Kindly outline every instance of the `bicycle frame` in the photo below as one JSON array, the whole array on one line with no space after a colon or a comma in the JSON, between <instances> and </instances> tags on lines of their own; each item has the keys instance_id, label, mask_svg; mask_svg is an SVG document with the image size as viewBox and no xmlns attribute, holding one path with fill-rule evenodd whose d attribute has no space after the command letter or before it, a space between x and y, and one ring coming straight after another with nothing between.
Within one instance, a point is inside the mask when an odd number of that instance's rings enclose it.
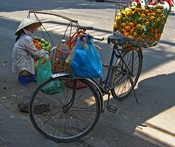
<instances>
[{"instance_id":1,"label":"bicycle frame","mask_svg":"<svg viewBox=\"0 0 175 147\"><path fill-rule=\"evenodd\" d=\"M114 88L117 84L114 85L110 87L109 85L110 75L113 68L112 69L113 62L116 57L118 63L121 59L122 60L121 52L120 54L118 49L115 50L114 48L116 48L116 44L113 48L110 58L109 65L102 65L105 66L108 68L106 77L104 78L99 79L104 82L100 82L100 84L98 83L94 80L93 81L98 85L100 89L103 93L108 94L110 90ZM125 64L126 65L125 61L123 59L123 61ZM101 84L105 83L104 84L104 85Z\"/></svg>"},{"instance_id":2,"label":"bicycle frame","mask_svg":"<svg viewBox=\"0 0 175 147\"><path fill-rule=\"evenodd\" d=\"M129 50L134 50L134 48L133 47L125 48L127 49L123 48L119 49L117 44L111 49L113 49L110 57L109 64L110 65L102 65L105 66L108 68L106 77L105 78L101 78L102 83L101 81L100 84L98 83L94 80L93 80L99 87L102 92L102 93L107 94L109 94L109 91L113 89L115 86L116 88L117 83L111 86L109 85L110 83L110 79L111 71L114 70L115 70L121 73L123 71L118 70L117 67L118 64L121 60L123 64L124 62L124 66L125 66L128 73L130 72L130 69L129 69L127 64L123 58L122 56L122 52ZM114 59L118 59L116 60L117 62L117 66L116 64L114 68L113 65ZM103 84L104 82L104 86Z\"/></svg>"}]
</instances>

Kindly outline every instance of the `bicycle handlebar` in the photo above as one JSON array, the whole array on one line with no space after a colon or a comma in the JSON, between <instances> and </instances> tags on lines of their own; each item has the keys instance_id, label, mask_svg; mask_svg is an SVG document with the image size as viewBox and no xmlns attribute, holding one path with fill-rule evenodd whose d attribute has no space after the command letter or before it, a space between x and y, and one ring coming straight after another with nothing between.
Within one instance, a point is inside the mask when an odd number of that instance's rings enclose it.
<instances>
[{"instance_id":1,"label":"bicycle handlebar","mask_svg":"<svg viewBox=\"0 0 175 147\"><path fill-rule=\"evenodd\" d=\"M101 41L105 40L104 39L104 37L97 36L93 36L88 34L88 36L89 38ZM86 35L84 34L82 35L80 36L82 37L86 37Z\"/></svg>"},{"instance_id":2,"label":"bicycle handlebar","mask_svg":"<svg viewBox=\"0 0 175 147\"><path fill-rule=\"evenodd\" d=\"M103 41L104 39L104 37L96 36L91 36L92 38L96 40Z\"/></svg>"},{"instance_id":3,"label":"bicycle handlebar","mask_svg":"<svg viewBox=\"0 0 175 147\"><path fill-rule=\"evenodd\" d=\"M93 27L88 27L80 26L79 25L78 30L85 30L83 31L89 30L93 30Z\"/></svg>"}]
</instances>

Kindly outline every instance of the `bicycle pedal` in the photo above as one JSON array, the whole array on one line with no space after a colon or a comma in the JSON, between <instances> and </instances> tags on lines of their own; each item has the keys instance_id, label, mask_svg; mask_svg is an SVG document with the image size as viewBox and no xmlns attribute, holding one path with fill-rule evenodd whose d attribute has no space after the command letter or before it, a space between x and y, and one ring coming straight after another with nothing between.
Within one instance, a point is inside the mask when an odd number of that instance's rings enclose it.
<instances>
[{"instance_id":1,"label":"bicycle pedal","mask_svg":"<svg viewBox=\"0 0 175 147\"><path fill-rule=\"evenodd\" d=\"M109 105L108 107L107 105L107 110L110 112L115 113L116 112L118 108L111 105Z\"/></svg>"}]
</instances>

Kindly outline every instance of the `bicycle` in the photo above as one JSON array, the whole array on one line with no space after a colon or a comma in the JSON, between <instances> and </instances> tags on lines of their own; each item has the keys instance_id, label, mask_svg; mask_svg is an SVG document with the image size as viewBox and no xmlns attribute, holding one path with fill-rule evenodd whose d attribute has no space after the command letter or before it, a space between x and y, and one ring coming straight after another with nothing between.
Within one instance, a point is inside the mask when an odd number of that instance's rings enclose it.
<instances>
[{"instance_id":1,"label":"bicycle","mask_svg":"<svg viewBox=\"0 0 175 147\"><path fill-rule=\"evenodd\" d=\"M29 107L30 112L29 113L30 118L33 125L37 131L47 138L57 142L71 142L81 138L88 134L95 126L99 119L101 113L104 112L104 107L103 96L107 94L108 96L108 100L107 109L114 113L117 111L117 108L109 104L110 91L114 99L122 100L128 96L134 89L140 75L142 67L142 59L143 57L141 47L138 47L138 44L127 38L120 35L112 35L108 37L108 43L113 45L113 47L110 60L109 65L103 65L108 68L106 77L100 79L99 82L97 80L88 78L76 78L72 77L70 73L57 73L52 75L51 78L41 84L37 88L34 92L31 99ZM58 80L62 82L61 92L50 95L44 93L43 88L55 80ZM38 111L37 106L40 102L44 103L48 105L48 109L43 111ZM85 85L82 89L76 86L78 81L79 81ZM100 38L89 35L90 39L98 39ZM66 83L71 83L71 87Z\"/></svg>"}]
</instances>

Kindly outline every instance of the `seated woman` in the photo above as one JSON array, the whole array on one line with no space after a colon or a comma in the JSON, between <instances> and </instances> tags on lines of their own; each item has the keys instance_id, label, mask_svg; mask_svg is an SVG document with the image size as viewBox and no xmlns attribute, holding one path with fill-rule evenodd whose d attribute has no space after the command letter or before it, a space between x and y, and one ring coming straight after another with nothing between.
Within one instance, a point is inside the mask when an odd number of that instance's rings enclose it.
<instances>
[{"instance_id":1,"label":"seated woman","mask_svg":"<svg viewBox=\"0 0 175 147\"><path fill-rule=\"evenodd\" d=\"M16 31L15 35L17 35L16 42L13 48L12 55L12 71L13 73L17 73L20 75L26 75L35 74L35 71L34 60L38 59L46 55L47 51L43 50L44 49L39 50L36 48L33 42L32 34L42 25L42 23L38 21L32 20L28 18L24 18Z\"/></svg>"}]
</instances>

